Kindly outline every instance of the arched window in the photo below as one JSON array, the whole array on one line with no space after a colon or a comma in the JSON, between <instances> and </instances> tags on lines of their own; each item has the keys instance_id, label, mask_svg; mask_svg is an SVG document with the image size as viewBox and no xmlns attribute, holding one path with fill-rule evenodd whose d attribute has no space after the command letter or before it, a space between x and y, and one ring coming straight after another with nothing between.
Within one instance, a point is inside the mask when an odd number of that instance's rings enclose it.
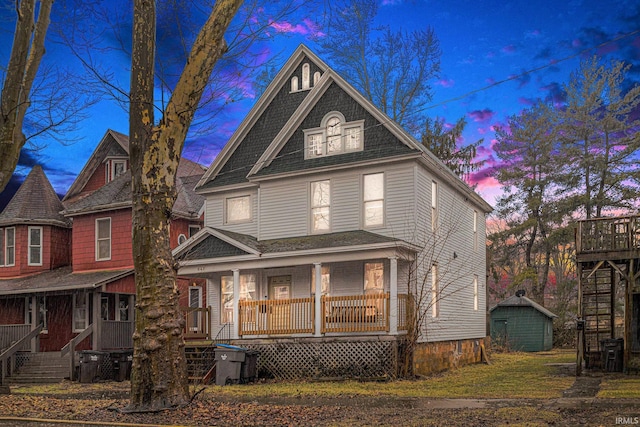
<instances>
[{"instance_id":1,"label":"arched window","mask_svg":"<svg viewBox=\"0 0 640 427\"><path fill-rule=\"evenodd\" d=\"M363 142L364 120L347 122L343 114L337 111L332 111L325 115L318 128L306 129L304 131L306 148L305 154L305 158L311 158L357 151L363 151Z\"/></svg>"},{"instance_id":2,"label":"arched window","mask_svg":"<svg viewBox=\"0 0 640 427\"><path fill-rule=\"evenodd\" d=\"M318 82L321 76L320 72L315 72L313 76L313 85L315 86Z\"/></svg>"},{"instance_id":3,"label":"arched window","mask_svg":"<svg viewBox=\"0 0 640 427\"><path fill-rule=\"evenodd\" d=\"M298 83L298 78L297 76L293 76L291 79L291 92L295 92L298 91L299 88Z\"/></svg>"},{"instance_id":4,"label":"arched window","mask_svg":"<svg viewBox=\"0 0 640 427\"><path fill-rule=\"evenodd\" d=\"M178 237L178 244L181 245L187 240L186 236L184 234L180 234Z\"/></svg>"},{"instance_id":5,"label":"arched window","mask_svg":"<svg viewBox=\"0 0 640 427\"><path fill-rule=\"evenodd\" d=\"M302 67L302 90L304 90L309 89L310 85L310 67L308 63L304 63Z\"/></svg>"}]
</instances>

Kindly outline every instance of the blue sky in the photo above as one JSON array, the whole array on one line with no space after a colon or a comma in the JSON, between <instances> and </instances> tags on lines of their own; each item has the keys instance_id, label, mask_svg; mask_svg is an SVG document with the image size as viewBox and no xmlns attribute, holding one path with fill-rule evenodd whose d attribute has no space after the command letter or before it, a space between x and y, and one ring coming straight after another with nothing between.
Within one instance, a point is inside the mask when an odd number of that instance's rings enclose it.
<instances>
[{"instance_id":1,"label":"blue sky","mask_svg":"<svg viewBox=\"0 0 640 427\"><path fill-rule=\"evenodd\" d=\"M440 42L441 52L441 76L433 81L434 97L430 105L425 106L425 113L431 117L440 117L452 122L465 115L468 125L464 136L467 143L484 138L479 155L487 161L486 169L474 177L478 192L493 204L500 188L490 175L497 164L492 152L494 127L505 123L508 117L531 105L534 100L541 98L562 102L562 85L568 81L570 73L578 68L580 60L595 54L606 60L623 59L634 66L628 76L632 81L640 82L640 32L629 36L624 35L640 29L640 0L627 1L575 0L506 1L488 0L412 1L384 0L379 3L378 23L409 30L433 27ZM24 153L15 181L26 175L34 163L41 163L57 192L64 194L108 128L124 133L128 132L127 113L113 101L105 99L89 110L88 118L81 123L77 136L82 140L69 145L43 140L37 142L47 148L34 153ZM246 98L229 103L213 133L187 140L184 156L208 166L256 100L250 82L244 82ZM314 24L316 11L308 10L303 6L293 15L271 26L269 41L259 46L261 56L266 57L280 53L280 61L284 61L300 43L306 43L312 50L316 47L311 37L323 31ZM11 7L0 10L0 64L6 64L11 41L12 11ZM108 62L116 79L127 84L128 55L120 53L108 53ZM50 45L45 63L73 63L65 49L58 45ZM129 2L122 1L125 13ZM124 26L123 34L128 34L128 26ZM65 1L54 2L54 8Z\"/></svg>"}]
</instances>

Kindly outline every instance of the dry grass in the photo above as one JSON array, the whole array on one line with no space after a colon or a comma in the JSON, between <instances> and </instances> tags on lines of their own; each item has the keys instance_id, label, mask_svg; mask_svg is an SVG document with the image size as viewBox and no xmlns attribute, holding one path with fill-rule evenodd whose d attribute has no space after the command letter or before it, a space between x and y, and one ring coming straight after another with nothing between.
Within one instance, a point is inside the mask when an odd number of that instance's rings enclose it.
<instances>
[{"instance_id":1,"label":"dry grass","mask_svg":"<svg viewBox=\"0 0 640 427\"><path fill-rule=\"evenodd\" d=\"M640 398L640 376L633 377L627 376L623 377L619 376L610 376L603 379L600 385L600 390L596 397L603 398Z\"/></svg>"},{"instance_id":2,"label":"dry grass","mask_svg":"<svg viewBox=\"0 0 640 427\"><path fill-rule=\"evenodd\" d=\"M257 397L315 397L370 396L375 397L392 396L410 398L414 397L451 398L554 398L562 396L562 391L571 386L574 377L558 375L558 368L548 364L567 363L575 360L575 353L565 351L554 351L542 353L508 353L496 354L491 357L491 365L481 364L466 366L424 379L413 381L400 380L383 383L376 383L352 381L336 382L269 382L251 386L210 386L207 391L232 396Z\"/></svg>"}]
</instances>

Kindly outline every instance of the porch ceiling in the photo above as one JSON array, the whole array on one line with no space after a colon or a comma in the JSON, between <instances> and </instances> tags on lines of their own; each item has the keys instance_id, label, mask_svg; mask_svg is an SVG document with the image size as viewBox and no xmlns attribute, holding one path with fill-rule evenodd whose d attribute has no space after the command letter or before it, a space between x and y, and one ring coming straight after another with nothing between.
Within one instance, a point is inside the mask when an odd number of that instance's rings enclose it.
<instances>
[{"instance_id":1,"label":"porch ceiling","mask_svg":"<svg viewBox=\"0 0 640 427\"><path fill-rule=\"evenodd\" d=\"M95 288L133 273L132 269L109 271L104 271L80 273L74 273L71 267L63 267L57 269L25 277L0 280L0 296L61 291L80 289Z\"/></svg>"},{"instance_id":2,"label":"porch ceiling","mask_svg":"<svg viewBox=\"0 0 640 427\"><path fill-rule=\"evenodd\" d=\"M258 241L255 237L218 229L209 229L209 234L204 235L191 246L183 249L177 256L181 266L178 274L187 275L209 272L226 271L232 268L264 268L308 264L316 262L333 262L392 257L406 258L415 253L416 248L404 241L361 230L355 231L279 239L274 239ZM239 248L237 253L219 250L222 243Z\"/></svg>"}]
</instances>

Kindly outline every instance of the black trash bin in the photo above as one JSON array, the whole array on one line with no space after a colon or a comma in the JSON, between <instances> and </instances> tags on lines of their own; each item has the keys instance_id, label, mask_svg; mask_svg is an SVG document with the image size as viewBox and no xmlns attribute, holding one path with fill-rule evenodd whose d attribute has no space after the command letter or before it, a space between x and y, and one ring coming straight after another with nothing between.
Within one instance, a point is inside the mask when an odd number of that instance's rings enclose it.
<instances>
[{"instance_id":1,"label":"black trash bin","mask_svg":"<svg viewBox=\"0 0 640 427\"><path fill-rule=\"evenodd\" d=\"M124 381L130 379L131 367L132 363L133 351L131 350L120 350L118 351L114 351L110 353L111 360L113 365L113 379L116 381Z\"/></svg>"},{"instance_id":2,"label":"black trash bin","mask_svg":"<svg viewBox=\"0 0 640 427\"><path fill-rule=\"evenodd\" d=\"M251 350L246 349L245 354L245 360L242 365L241 372L241 382L246 383L250 381L254 381L257 375L257 360L259 355L259 351Z\"/></svg>"},{"instance_id":3,"label":"black trash bin","mask_svg":"<svg viewBox=\"0 0 640 427\"><path fill-rule=\"evenodd\" d=\"M604 370L610 372L623 372L624 341L621 337L617 339L607 339L600 341L601 349L602 365Z\"/></svg>"},{"instance_id":4,"label":"black trash bin","mask_svg":"<svg viewBox=\"0 0 640 427\"><path fill-rule=\"evenodd\" d=\"M84 350L80 352L80 371L79 382L84 383L91 383L100 379L100 366L102 363L106 353L98 351L88 350Z\"/></svg>"},{"instance_id":5,"label":"black trash bin","mask_svg":"<svg viewBox=\"0 0 640 427\"><path fill-rule=\"evenodd\" d=\"M237 384L241 381L242 366L245 359L247 350L240 347L230 345L218 344L215 349L216 373L216 385Z\"/></svg>"}]
</instances>

